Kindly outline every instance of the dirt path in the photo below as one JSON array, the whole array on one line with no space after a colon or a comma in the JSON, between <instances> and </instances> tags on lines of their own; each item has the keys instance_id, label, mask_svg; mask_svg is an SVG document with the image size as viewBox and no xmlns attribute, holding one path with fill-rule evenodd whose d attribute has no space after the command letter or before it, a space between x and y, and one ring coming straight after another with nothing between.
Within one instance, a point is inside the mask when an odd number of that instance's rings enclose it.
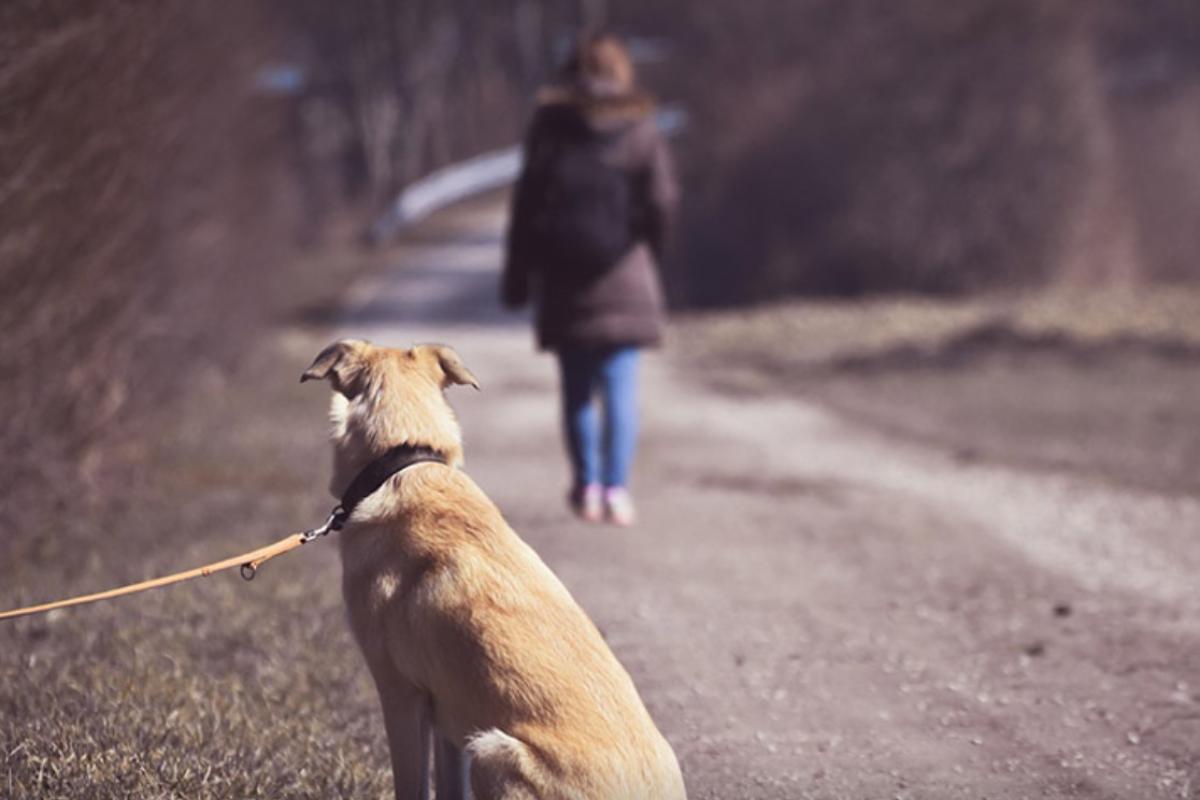
<instances>
[{"instance_id":1,"label":"dirt path","mask_svg":"<svg viewBox=\"0 0 1200 800\"><path fill-rule=\"evenodd\" d=\"M643 447L635 483L643 520L632 532L580 525L566 515L562 502L567 480L559 442L553 362L533 353L527 319L503 315L494 303L503 209L493 202L478 202L432 219L400 246L394 271L355 288L345 332L390 344L436 339L453 344L481 379L485 391L453 395L467 436L468 469L589 610L629 669L682 760L692 796L699 798L1055 797L1186 798L1200 796L1200 593L1198 589L1200 504L1194 499L1125 491L1082 478L968 463L861 428L795 398L722 396L668 355L653 355L645 365Z\"/></svg>"},{"instance_id":2,"label":"dirt path","mask_svg":"<svg viewBox=\"0 0 1200 800\"><path fill-rule=\"evenodd\" d=\"M906 440L780 390L731 393L733 384L670 351L651 355L645 368L643 449L635 478L642 519L633 531L583 525L567 515L553 361L534 353L527 319L502 313L495 302L503 209L484 199L435 216L404 236L388 272L351 288L343 333L395 344L434 339L454 344L485 388L452 392L467 438L468 469L574 592L629 669L681 761L692 798L1130 798L1200 798L1200 546L1200 503L1192 496L1128 488L1097 473L968 456L934 437ZM315 545L267 566L251 585L230 575L0 627L0 798L159 797L386 798L392 794L379 703L344 623L335 548ZM125 455L144 464L111 501L74 516L45 503L12 525L0 569L0 607L12 607L166 573L254 547L321 520L330 505L323 419L327 394L295 380L332 332L298 324L255 344L243 369L201 376L155 440ZM938 407L897 391L895 401L931 420Z\"/></svg>"}]
</instances>

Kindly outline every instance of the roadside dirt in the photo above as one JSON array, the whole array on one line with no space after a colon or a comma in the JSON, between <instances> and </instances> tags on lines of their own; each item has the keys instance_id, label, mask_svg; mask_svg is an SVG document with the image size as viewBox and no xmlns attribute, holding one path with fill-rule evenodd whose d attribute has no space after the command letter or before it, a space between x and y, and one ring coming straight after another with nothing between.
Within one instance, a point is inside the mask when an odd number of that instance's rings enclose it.
<instances>
[{"instance_id":1,"label":"roadside dirt","mask_svg":"<svg viewBox=\"0 0 1200 800\"><path fill-rule=\"evenodd\" d=\"M1033 425L1022 414L1046 414L1046 427L1073 406L1011 403L1011 424L979 439L942 438L938 431L969 424L978 400L939 407L934 399L956 390L952 380L981 382L974 399L1009 386L1046 386L1060 371L1051 361L1029 373L987 362L924 387L866 371L800 386L786 375L724 371L684 347L651 356L644 366L644 437L635 486L642 520L632 531L584 525L567 516L552 361L534 353L527 319L498 312L494 300L503 211L493 200L465 205L425 223L395 250L395 269L354 286L339 331L297 326L281 333L242 380L200 387L196 410L164 444L173 457L116 522L164 531L162 541L112 558L102 537L82 574L60 575L30 547L28 563L0 565L0 599L5 605L92 588L233 552L319 519L326 507L325 393L293 382L316 350L334 335L351 334L394 345L433 339L453 344L480 379L484 391L452 393L467 439L467 469L574 592L628 668L680 759L693 798L1191 798L1200 796L1200 596L1193 579L1200 567L1200 505L1186 480L1125 481L1149 460L1136 442L1056 461L1013 441ZM317 547L271 565L250 585L228 578L0 629L0 796L29 797L126 796L386 797L388 780L382 724L368 679L343 627L333 547ZM1189 420L1188 404L1170 395L1171 420ZM1150 436L1151 447L1187 437L1178 429ZM1126 371L1097 372L1117 384Z\"/></svg>"}]
</instances>

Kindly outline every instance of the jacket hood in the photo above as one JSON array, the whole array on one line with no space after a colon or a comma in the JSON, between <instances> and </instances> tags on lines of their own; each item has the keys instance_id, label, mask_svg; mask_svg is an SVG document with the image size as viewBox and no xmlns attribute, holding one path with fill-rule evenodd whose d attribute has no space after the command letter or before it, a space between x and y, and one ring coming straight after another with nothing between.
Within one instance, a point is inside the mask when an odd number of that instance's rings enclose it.
<instances>
[{"instance_id":1,"label":"jacket hood","mask_svg":"<svg viewBox=\"0 0 1200 800\"><path fill-rule=\"evenodd\" d=\"M611 131L648 118L655 111L655 102L652 96L640 90L622 93L587 93L579 89L568 86L550 86L541 90L538 95L538 105L543 108L558 108L573 111L591 128L598 131Z\"/></svg>"}]
</instances>

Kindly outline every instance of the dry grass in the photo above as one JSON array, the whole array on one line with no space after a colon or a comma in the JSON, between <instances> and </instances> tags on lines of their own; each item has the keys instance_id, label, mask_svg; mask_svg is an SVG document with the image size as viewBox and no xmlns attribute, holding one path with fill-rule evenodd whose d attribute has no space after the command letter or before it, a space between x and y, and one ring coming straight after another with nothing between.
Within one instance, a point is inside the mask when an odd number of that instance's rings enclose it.
<instances>
[{"instance_id":1,"label":"dry grass","mask_svg":"<svg viewBox=\"0 0 1200 800\"><path fill-rule=\"evenodd\" d=\"M787 392L816 401L857 422L949 453L957 459L1006 463L1029 469L1065 470L1150 491L1187 494L1200 490L1200 414L1194 401L1200 388L1200 290L1178 288L1135 291L1059 291L957 301L897 298L858 303L795 302L734 314L707 315L683 320L678 341L681 355L719 388L740 393Z\"/></svg>"},{"instance_id":2,"label":"dry grass","mask_svg":"<svg viewBox=\"0 0 1200 800\"><path fill-rule=\"evenodd\" d=\"M333 546L326 542L269 564L250 585L229 573L155 593L0 625L0 796L12 798L137 797L141 798L318 797L382 797L391 794L383 731L372 687L344 625ZM187 408L141 457L154 468L138 470L114 500L96 500L84 520L57 519L53 508L36 509L10 532L22 556L0 564L0 604L5 607L85 591L190 566L257 546L319 521L333 501L325 495L327 454L323 438L325 396L300 390L294 380L324 336L296 331L261 346L242 372L196 385Z\"/></svg>"},{"instance_id":3,"label":"dry grass","mask_svg":"<svg viewBox=\"0 0 1200 800\"><path fill-rule=\"evenodd\" d=\"M1006 329L1019 339L1062 338L1082 347L1124 342L1200 347L1200 288L1163 288L1082 290L1062 288L1038 293L989 296L958 300L904 296L858 301L791 301L740 311L690 314L680 320L675 342L684 356L701 361L739 359L775 369L816 368L905 349L930 352L982 329Z\"/></svg>"}]
</instances>

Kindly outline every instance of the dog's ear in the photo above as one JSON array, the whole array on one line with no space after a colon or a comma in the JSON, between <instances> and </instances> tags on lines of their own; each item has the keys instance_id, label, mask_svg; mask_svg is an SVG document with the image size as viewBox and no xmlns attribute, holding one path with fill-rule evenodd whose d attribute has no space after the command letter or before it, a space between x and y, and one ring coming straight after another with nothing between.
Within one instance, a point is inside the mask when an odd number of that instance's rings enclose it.
<instances>
[{"instance_id":1,"label":"dog's ear","mask_svg":"<svg viewBox=\"0 0 1200 800\"><path fill-rule=\"evenodd\" d=\"M344 395L348 399L352 399L361 393L365 380L365 371L362 355L362 350L366 343L358 340L342 340L328 346L318 354L309 368L302 374L300 381L329 379L333 389Z\"/></svg>"},{"instance_id":2,"label":"dog's ear","mask_svg":"<svg viewBox=\"0 0 1200 800\"><path fill-rule=\"evenodd\" d=\"M444 345L428 345L429 349L435 357L444 375L443 388L452 384L461 385L469 385L479 391L480 388L478 381L468 368L464 365L460 357L451 347Z\"/></svg>"}]
</instances>

